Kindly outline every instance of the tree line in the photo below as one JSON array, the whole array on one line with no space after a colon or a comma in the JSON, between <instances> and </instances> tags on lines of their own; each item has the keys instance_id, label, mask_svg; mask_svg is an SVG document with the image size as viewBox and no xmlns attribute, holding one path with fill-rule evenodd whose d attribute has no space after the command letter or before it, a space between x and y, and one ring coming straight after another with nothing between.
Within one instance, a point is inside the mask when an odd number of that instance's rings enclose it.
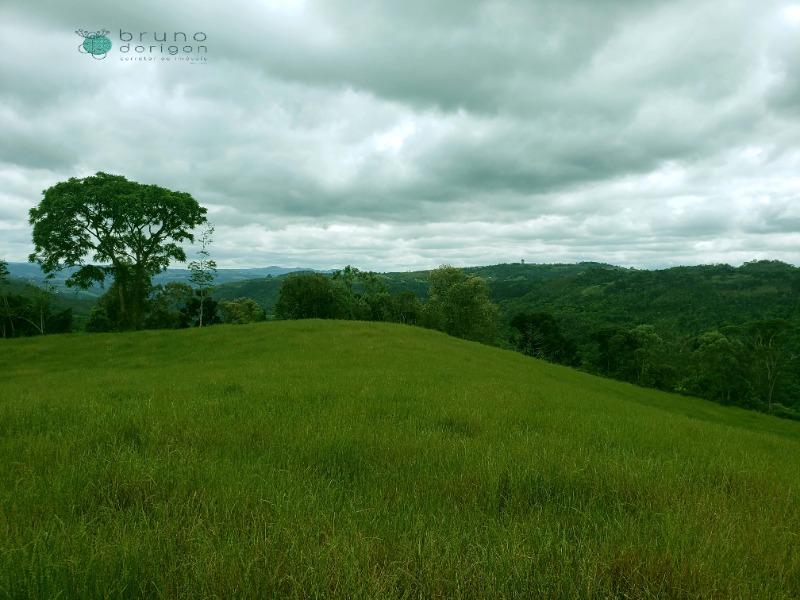
<instances>
[{"instance_id":1,"label":"tree line","mask_svg":"<svg viewBox=\"0 0 800 600\"><path fill-rule=\"evenodd\" d=\"M390 292L384 279L376 273L362 271L349 265L331 276L315 273L297 273L286 276L281 286L274 314L279 319L300 319L311 318L386 321L437 329L458 337L492 344L497 337L498 313L497 306L491 301L489 289L484 279L466 274L463 270L445 264L430 273L428 295L425 303L409 290Z\"/></svg>"},{"instance_id":2,"label":"tree line","mask_svg":"<svg viewBox=\"0 0 800 600\"><path fill-rule=\"evenodd\" d=\"M71 308L57 309L54 305L54 288L47 282L38 286L25 285L12 287L7 262L0 258L0 337L6 338L69 332L73 327L73 317Z\"/></svg>"},{"instance_id":3,"label":"tree line","mask_svg":"<svg viewBox=\"0 0 800 600\"><path fill-rule=\"evenodd\" d=\"M766 319L705 331L698 334L662 335L654 325L644 324L631 327L601 325L588 332L588 340L579 344L562 333L554 317L548 313L517 314L511 322L514 333L511 338L515 348L523 353L550 361L580 368L589 372L649 387L697 396L725 404L763 411L790 418L800 418L800 379L797 374L800 363L800 343L797 325L786 319Z\"/></svg>"}]
</instances>

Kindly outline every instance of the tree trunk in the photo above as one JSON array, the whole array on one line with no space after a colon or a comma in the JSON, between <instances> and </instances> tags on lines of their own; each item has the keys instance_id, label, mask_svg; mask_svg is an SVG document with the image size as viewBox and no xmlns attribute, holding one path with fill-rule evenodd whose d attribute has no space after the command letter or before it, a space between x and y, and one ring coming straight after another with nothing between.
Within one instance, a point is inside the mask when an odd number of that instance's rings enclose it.
<instances>
[{"instance_id":1,"label":"tree trunk","mask_svg":"<svg viewBox=\"0 0 800 600\"><path fill-rule=\"evenodd\" d=\"M132 268L123 264L116 264L115 269L115 284L118 290L119 308L119 324L122 329L138 329L142 328L144 305L149 286L149 280L143 268L137 265Z\"/></svg>"},{"instance_id":2,"label":"tree trunk","mask_svg":"<svg viewBox=\"0 0 800 600\"><path fill-rule=\"evenodd\" d=\"M777 378L777 368L771 368L768 372L768 395L767 399L768 403L768 412L771 413L773 412L773 405L774 389L776 384Z\"/></svg>"},{"instance_id":3,"label":"tree trunk","mask_svg":"<svg viewBox=\"0 0 800 600\"><path fill-rule=\"evenodd\" d=\"M10 306L8 302L8 296L4 295L3 297L5 309L5 317L8 321L9 327L11 331L11 337L15 337L15 329L13 317L11 313ZM3 337L6 338L6 327L4 321L3 328Z\"/></svg>"},{"instance_id":4,"label":"tree trunk","mask_svg":"<svg viewBox=\"0 0 800 600\"><path fill-rule=\"evenodd\" d=\"M135 268L131 302L131 311L132 325L134 329L139 329L143 327L144 308L147 292L148 294L148 281L143 268L137 265Z\"/></svg>"},{"instance_id":5,"label":"tree trunk","mask_svg":"<svg viewBox=\"0 0 800 600\"><path fill-rule=\"evenodd\" d=\"M126 294L125 287L125 282L119 277L115 282L118 291L119 309L119 315L118 320L123 329L126 328L128 318L125 298Z\"/></svg>"}]
</instances>

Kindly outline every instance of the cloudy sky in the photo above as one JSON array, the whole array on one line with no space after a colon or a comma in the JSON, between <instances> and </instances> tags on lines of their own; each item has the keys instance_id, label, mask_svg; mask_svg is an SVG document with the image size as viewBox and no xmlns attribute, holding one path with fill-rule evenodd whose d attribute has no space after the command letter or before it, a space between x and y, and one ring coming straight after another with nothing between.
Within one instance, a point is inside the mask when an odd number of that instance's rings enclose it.
<instances>
[{"instance_id":1,"label":"cloudy sky","mask_svg":"<svg viewBox=\"0 0 800 600\"><path fill-rule=\"evenodd\" d=\"M348 263L379 270L402 270L451 264L598 261L646 267L773 258L800 265L800 4L782 0L403 0L206 0L192 3L37 0L0 0L0 257L22 261L31 250L27 212L48 185L102 170L192 193L218 227L214 252L221 266L288 266L337 267ZM205 35L206 62L161 60L171 54L149 48L154 33L171 39L175 31ZM76 29L107 29L113 47L102 61L80 52ZM146 60L128 60L119 31L146 34ZM175 57L200 57L194 48Z\"/></svg>"}]
</instances>

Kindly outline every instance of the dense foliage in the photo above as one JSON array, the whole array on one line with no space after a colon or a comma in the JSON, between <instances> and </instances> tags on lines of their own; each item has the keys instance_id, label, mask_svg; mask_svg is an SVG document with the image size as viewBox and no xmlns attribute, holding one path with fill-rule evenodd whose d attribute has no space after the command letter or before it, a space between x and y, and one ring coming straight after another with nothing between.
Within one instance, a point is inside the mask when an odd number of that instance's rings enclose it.
<instances>
[{"instance_id":1,"label":"dense foliage","mask_svg":"<svg viewBox=\"0 0 800 600\"><path fill-rule=\"evenodd\" d=\"M384 277L372 272L363 272L349 265L329 277L318 273L300 273L288 275L282 282L275 308L275 316L280 319L294 319L317 318L384 321L426 326L459 337L492 343L496 335L497 315L496 306L491 302L489 289L481 278L465 274L462 270L446 265L430 273L430 291L427 302L423 303L413 292L404 289L391 294Z\"/></svg>"},{"instance_id":2,"label":"dense foliage","mask_svg":"<svg viewBox=\"0 0 800 600\"><path fill-rule=\"evenodd\" d=\"M428 300L425 306L428 326L461 338L489 342L496 338L497 309L490 299L490 290L482 278L467 274L460 269L445 265L432 271L429 276Z\"/></svg>"},{"instance_id":3,"label":"dense foliage","mask_svg":"<svg viewBox=\"0 0 800 600\"><path fill-rule=\"evenodd\" d=\"M692 394L730 404L769 411L786 416L800 416L800 269L778 261L757 261L736 268L726 265L687 267L650 271L617 268L604 265L502 265L471 270L489 277L494 299L508 319L534 313L550 315L558 324L558 333L576 346L579 366L589 371L651 387ZM553 356L555 362L571 363Z\"/></svg>"},{"instance_id":4,"label":"dense foliage","mask_svg":"<svg viewBox=\"0 0 800 600\"><path fill-rule=\"evenodd\" d=\"M390 294L383 278L375 273L361 271L351 265L329 276L319 273L297 273L269 280L270 285L276 281L277 299L275 305L275 316L280 319L294 319L317 318L383 321L417 324L423 320L422 305L414 294L404 293Z\"/></svg>"},{"instance_id":5,"label":"dense foliage","mask_svg":"<svg viewBox=\"0 0 800 600\"><path fill-rule=\"evenodd\" d=\"M10 280L6 261L0 259L0 337L4 338L67 332L71 331L73 322L72 309L56 301L53 289L45 283L39 286L33 286Z\"/></svg>"},{"instance_id":6,"label":"dense foliage","mask_svg":"<svg viewBox=\"0 0 800 600\"><path fill-rule=\"evenodd\" d=\"M223 322L233 324L244 324L266 320L266 315L264 309L254 300L250 298L238 298L233 300L221 301L218 304L221 316Z\"/></svg>"}]
</instances>

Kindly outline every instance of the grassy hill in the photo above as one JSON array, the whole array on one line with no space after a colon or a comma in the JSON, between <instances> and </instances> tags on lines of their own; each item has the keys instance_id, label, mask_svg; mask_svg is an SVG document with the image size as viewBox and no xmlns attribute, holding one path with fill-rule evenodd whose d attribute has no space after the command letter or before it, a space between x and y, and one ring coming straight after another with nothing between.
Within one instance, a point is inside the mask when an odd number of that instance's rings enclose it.
<instances>
[{"instance_id":1,"label":"grassy hill","mask_svg":"<svg viewBox=\"0 0 800 600\"><path fill-rule=\"evenodd\" d=\"M657 270L630 269L598 263L558 264L507 264L464 268L465 272L483 277L499 310L499 322L492 343L501 347L515 347L526 352L539 352L552 361L581 366L581 370L668 391L679 391L730 404L758 409L800 420L800 268L776 261L757 261L734 267L727 265L705 265ZM777 337L781 367L769 401L752 349L751 323L777 320L785 330ZM217 300L251 296L272 315L284 276L217 286L213 293ZM391 293L409 291L421 298L427 297L429 271L383 274L377 276ZM721 375L727 365L738 363ZM711 349L712 340L722 341ZM511 325L517 317L518 327Z\"/></svg>"},{"instance_id":2,"label":"grassy hill","mask_svg":"<svg viewBox=\"0 0 800 600\"><path fill-rule=\"evenodd\" d=\"M382 323L295 321L195 330L58 336L0 341L0 597L273 597L328 596L353 597L799 597L800 588L800 424L603 379L426 330Z\"/></svg>"}]
</instances>

